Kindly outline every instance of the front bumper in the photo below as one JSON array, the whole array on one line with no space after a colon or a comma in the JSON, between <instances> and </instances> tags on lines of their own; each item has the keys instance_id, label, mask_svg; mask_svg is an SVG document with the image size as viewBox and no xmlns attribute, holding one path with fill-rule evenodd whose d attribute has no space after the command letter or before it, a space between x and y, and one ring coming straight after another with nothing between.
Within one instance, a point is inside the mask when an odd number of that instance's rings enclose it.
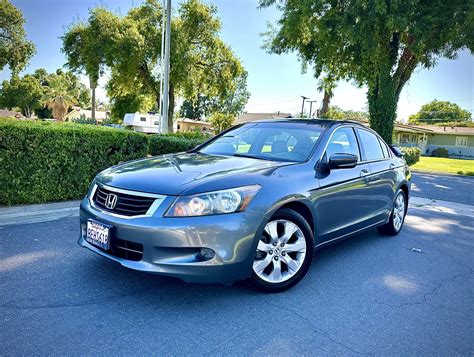
<instances>
[{"instance_id":1,"label":"front bumper","mask_svg":"<svg viewBox=\"0 0 474 357\"><path fill-rule=\"evenodd\" d=\"M245 212L223 215L196 217L174 218L164 218L162 214L164 209L159 208L152 217L123 218L110 215L91 206L88 198L81 201L80 212L81 233L78 244L119 263L123 266L131 269L175 277L187 282L212 283L227 283L249 277L258 240L254 238L262 233L264 225L264 217ZM139 261L134 261L115 255L109 251L104 251L90 244L83 238L85 225L88 219L93 219L113 226L111 237L111 244L116 240L122 240L143 245L143 255ZM212 259L204 260L199 254L200 248L210 248L216 253ZM163 202L163 206L167 206L167 202Z\"/></svg>"}]
</instances>

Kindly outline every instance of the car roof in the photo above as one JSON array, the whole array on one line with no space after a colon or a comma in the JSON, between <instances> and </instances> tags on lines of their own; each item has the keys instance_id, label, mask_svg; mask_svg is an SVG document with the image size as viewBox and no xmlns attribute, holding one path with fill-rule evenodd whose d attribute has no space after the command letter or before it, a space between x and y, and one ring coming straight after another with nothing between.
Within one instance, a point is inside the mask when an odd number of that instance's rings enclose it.
<instances>
[{"instance_id":1,"label":"car roof","mask_svg":"<svg viewBox=\"0 0 474 357\"><path fill-rule=\"evenodd\" d=\"M258 123L280 123L303 124L314 124L326 126L330 127L331 126L346 124L357 125L363 126L364 125L356 121L346 120L333 120L329 119L311 118L292 118L272 119L264 119L245 123L245 124Z\"/></svg>"}]
</instances>

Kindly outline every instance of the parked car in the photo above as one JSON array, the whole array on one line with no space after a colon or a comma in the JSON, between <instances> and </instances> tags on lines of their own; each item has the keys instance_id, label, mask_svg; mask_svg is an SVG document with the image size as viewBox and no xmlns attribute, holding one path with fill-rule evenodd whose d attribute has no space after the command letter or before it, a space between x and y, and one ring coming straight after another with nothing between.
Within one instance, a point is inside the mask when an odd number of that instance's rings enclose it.
<instances>
[{"instance_id":1,"label":"parked car","mask_svg":"<svg viewBox=\"0 0 474 357\"><path fill-rule=\"evenodd\" d=\"M288 289L300 281L309 270L314 250L353 235L371 227L377 227L382 234L397 235L402 228L407 209L410 189L410 172L403 158L397 157L386 143L372 130L353 122L321 120L284 120L247 123L228 130L189 152L147 158L115 166L100 173L94 180L80 207L81 234L79 244L128 268L175 277L189 282L226 283L246 278L258 289L273 292Z\"/></svg>"}]
</instances>

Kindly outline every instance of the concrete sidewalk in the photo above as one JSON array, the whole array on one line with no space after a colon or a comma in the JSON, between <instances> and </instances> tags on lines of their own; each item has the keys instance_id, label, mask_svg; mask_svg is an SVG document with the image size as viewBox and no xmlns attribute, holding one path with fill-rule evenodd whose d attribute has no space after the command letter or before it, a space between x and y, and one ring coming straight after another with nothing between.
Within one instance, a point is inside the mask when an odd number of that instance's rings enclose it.
<instances>
[{"instance_id":1,"label":"concrete sidewalk","mask_svg":"<svg viewBox=\"0 0 474 357\"><path fill-rule=\"evenodd\" d=\"M80 199L76 201L71 201L52 203L29 205L6 207L0 207L0 226L5 226L15 224L26 224L51 221L70 216L77 216L79 212Z\"/></svg>"},{"instance_id":2,"label":"concrete sidewalk","mask_svg":"<svg viewBox=\"0 0 474 357\"><path fill-rule=\"evenodd\" d=\"M15 224L27 224L51 221L70 216L78 216L80 201L68 201L66 202L52 203L32 205L17 206L9 207L0 207L0 226L5 226ZM451 214L474 217L474 206L446 201L429 199L418 197L411 197L409 209L419 209Z\"/></svg>"}]
</instances>

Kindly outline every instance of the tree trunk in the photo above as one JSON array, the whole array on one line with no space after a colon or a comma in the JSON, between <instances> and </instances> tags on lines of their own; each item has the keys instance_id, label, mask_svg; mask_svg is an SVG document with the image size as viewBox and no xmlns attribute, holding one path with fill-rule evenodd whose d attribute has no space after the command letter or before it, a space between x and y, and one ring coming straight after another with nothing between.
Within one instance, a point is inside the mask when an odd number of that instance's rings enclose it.
<instances>
[{"instance_id":1,"label":"tree trunk","mask_svg":"<svg viewBox=\"0 0 474 357\"><path fill-rule=\"evenodd\" d=\"M377 76L373 83L369 84L368 94L367 95L368 99L370 119L369 118L370 127L376 131L388 144L392 144L392 136L396 117L398 100L400 92L389 74L385 76Z\"/></svg>"},{"instance_id":2,"label":"tree trunk","mask_svg":"<svg viewBox=\"0 0 474 357\"><path fill-rule=\"evenodd\" d=\"M168 117L168 132L171 133L173 132L173 117L175 104L174 85L171 83L170 82L169 89L169 98Z\"/></svg>"},{"instance_id":3,"label":"tree trunk","mask_svg":"<svg viewBox=\"0 0 474 357\"><path fill-rule=\"evenodd\" d=\"M319 116L322 117L326 114L329 108L330 101L331 97L330 93L326 90L325 89L322 103L322 107L319 113Z\"/></svg>"},{"instance_id":4,"label":"tree trunk","mask_svg":"<svg viewBox=\"0 0 474 357\"><path fill-rule=\"evenodd\" d=\"M92 119L93 120L95 121L95 117L96 117L95 113L96 107L96 95L95 91L97 86L97 83L95 79L91 76L89 77L90 83L90 87L92 91L92 101L91 105Z\"/></svg>"}]
</instances>

